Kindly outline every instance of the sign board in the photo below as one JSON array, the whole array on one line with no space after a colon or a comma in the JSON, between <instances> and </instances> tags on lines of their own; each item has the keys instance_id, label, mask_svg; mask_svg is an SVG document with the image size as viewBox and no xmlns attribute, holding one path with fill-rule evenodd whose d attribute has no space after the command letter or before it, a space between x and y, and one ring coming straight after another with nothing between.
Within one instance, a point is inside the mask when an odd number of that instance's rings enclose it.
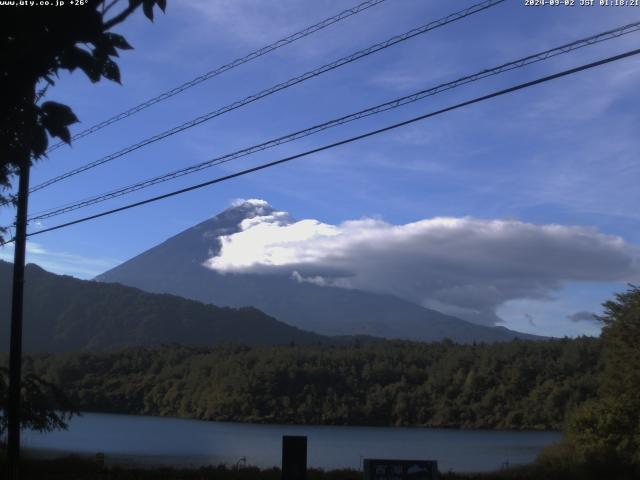
<instances>
[{"instance_id":1,"label":"sign board","mask_svg":"<svg viewBox=\"0 0 640 480\"><path fill-rule=\"evenodd\" d=\"M402 460L380 459L364 459L364 480L439 480L439 475L437 465L437 461L429 460Z\"/></svg>"}]
</instances>

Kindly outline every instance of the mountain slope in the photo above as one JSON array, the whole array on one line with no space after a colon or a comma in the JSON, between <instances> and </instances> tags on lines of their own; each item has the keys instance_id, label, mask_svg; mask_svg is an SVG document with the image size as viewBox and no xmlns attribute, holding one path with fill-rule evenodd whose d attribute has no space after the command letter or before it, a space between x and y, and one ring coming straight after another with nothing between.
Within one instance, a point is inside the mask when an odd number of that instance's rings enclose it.
<instances>
[{"instance_id":1,"label":"mountain slope","mask_svg":"<svg viewBox=\"0 0 640 480\"><path fill-rule=\"evenodd\" d=\"M194 346L210 346L226 342L235 342L254 345L283 345L292 342L304 344L328 343L330 339L289 326L253 308L221 308L166 294L153 294L122 285L80 280L72 277L52 274L30 263L26 268L26 279L24 317L24 350L28 352L60 352L80 350L106 350L128 346L146 346L173 343ZM8 348L12 263L0 262L0 352Z\"/></svg>"},{"instance_id":2,"label":"mountain slope","mask_svg":"<svg viewBox=\"0 0 640 480\"><path fill-rule=\"evenodd\" d=\"M512 331L501 327L487 327L464 321L392 296L298 282L285 275L222 274L202 266L203 262L219 253L220 247L219 236L238 232L241 220L276 214L273 208L265 203L249 201L230 208L214 217L186 230L97 277L99 281L121 283L152 292L170 293L207 303L237 307L251 305L291 325L326 335L343 335L364 334L382 337L432 341L448 338L460 342L509 340L515 337L532 339L537 337Z\"/></svg>"}]
</instances>

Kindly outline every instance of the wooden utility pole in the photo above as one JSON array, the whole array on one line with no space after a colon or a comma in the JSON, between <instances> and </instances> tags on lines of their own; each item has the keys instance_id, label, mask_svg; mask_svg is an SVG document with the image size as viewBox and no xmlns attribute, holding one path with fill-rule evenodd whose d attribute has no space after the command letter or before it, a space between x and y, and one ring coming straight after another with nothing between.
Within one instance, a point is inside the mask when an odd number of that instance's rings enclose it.
<instances>
[{"instance_id":1,"label":"wooden utility pole","mask_svg":"<svg viewBox=\"0 0 640 480\"><path fill-rule=\"evenodd\" d=\"M29 185L30 161L27 156L19 171L19 183L15 233L13 279L10 344L9 374L8 425L8 480L18 480L19 476L18 472L20 456L20 413L21 379L22 341L24 275L25 265L27 216Z\"/></svg>"}]
</instances>

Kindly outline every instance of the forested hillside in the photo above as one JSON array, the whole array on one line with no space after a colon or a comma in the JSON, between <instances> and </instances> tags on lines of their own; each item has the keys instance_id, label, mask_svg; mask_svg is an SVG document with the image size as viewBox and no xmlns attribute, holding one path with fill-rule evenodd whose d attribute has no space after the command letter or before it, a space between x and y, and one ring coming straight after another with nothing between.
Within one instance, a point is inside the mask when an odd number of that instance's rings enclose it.
<instances>
[{"instance_id":1,"label":"forested hillside","mask_svg":"<svg viewBox=\"0 0 640 480\"><path fill-rule=\"evenodd\" d=\"M26 281L30 287L25 291L24 328L24 349L28 352L59 352L85 350L94 351L115 349L127 346L149 346L171 343L196 346L211 346L226 342L234 342L252 345L284 345L290 343L328 343L328 338L287 325L254 308L221 308L167 294L154 294L123 285L81 280L72 277L52 274L30 263L26 268ZM10 298L12 264L0 260L0 340L0 351L8 351Z\"/></svg>"},{"instance_id":2,"label":"forested hillside","mask_svg":"<svg viewBox=\"0 0 640 480\"><path fill-rule=\"evenodd\" d=\"M25 369L42 375L68 393L81 410L181 417L224 421L354 425L413 425L443 427L518 429L559 429L570 411L596 393L600 372L600 341L591 337L572 340L528 341L460 346L447 341L431 344L389 341L347 347L317 346L262 347L226 346L204 349L175 346L127 349L119 352L95 354L81 353L27 357Z\"/></svg>"}]
</instances>

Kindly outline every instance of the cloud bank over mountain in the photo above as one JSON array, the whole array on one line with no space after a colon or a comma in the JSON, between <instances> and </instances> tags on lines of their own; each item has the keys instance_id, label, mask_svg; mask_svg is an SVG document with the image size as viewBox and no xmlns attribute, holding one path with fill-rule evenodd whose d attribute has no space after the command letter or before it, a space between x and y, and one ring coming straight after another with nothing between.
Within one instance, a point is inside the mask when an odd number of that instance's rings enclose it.
<instances>
[{"instance_id":1,"label":"cloud bank over mountain","mask_svg":"<svg viewBox=\"0 0 640 480\"><path fill-rule=\"evenodd\" d=\"M302 282L392 294L430 308L486 325L493 325L502 321L495 313L499 306L512 299L546 299L568 282L615 281L628 282L640 279L640 249L617 236L606 235L592 228L557 225L538 225L512 220L495 220L437 217L400 225L393 225L377 219L364 218L333 225L310 219L295 221L286 213L265 209L265 213L242 221L239 232L220 237L221 247L219 255L209 259L204 265L221 273L285 273ZM263 200L249 200L260 205Z\"/></svg>"}]
</instances>

